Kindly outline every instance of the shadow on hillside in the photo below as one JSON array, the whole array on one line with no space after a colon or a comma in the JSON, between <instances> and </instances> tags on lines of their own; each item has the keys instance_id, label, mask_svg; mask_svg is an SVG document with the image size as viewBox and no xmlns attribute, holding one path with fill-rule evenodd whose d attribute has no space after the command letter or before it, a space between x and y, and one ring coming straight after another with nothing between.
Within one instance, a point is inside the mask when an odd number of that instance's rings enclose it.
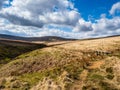
<instances>
[{"instance_id":1,"label":"shadow on hillside","mask_svg":"<svg viewBox=\"0 0 120 90\"><path fill-rule=\"evenodd\" d=\"M15 43L8 43L6 42L4 43L0 41L0 64L4 64L9 62L14 58L15 58L20 55L34 50L46 47L46 45L44 44L31 44L29 43L30 44L23 43L25 44L21 43L23 44L18 43L20 44L13 42Z\"/></svg>"},{"instance_id":2,"label":"shadow on hillside","mask_svg":"<svg viewBox=\"0 0 120 90\"><path fill-rule=\"evenodd\" d=\"M62 42L64 43L60 42L56 43L51 43L50 45L42 44L38 44L27 42L12 41L0 40L0 64L5 64L9 62L18 56L25 53L30 52L37 49L40 49L48 47L52 47L61 45L71 43L70 41Z\"/></svg>"}]
</instances>

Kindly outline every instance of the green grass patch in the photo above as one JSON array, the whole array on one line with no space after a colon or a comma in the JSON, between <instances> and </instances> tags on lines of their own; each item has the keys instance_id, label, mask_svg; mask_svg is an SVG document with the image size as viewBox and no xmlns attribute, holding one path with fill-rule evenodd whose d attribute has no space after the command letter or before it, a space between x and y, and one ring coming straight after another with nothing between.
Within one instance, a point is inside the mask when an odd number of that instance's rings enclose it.
<instances>
[{"instance_id":1,"label":"green grass patch","mask_svg":"<svg viewBox=\"0 0 120 90\"><path fill-rule=\"evenodd\" d=\"M24 74L20 76L19 75L19 79L23 81L23 82L27 82L31 85L29 86L33 86L46 77L53 78L51 79L57 80L57 77L60 76L61 73L61 69L59 68L54 68L56 69L46 70L40 72L30 73Z\"/></svg>"},{"instance_id":2,"label":"green grass patch","mask_svg":"<svg viewBox=\"0 0 120 90\"><path fill-rule=\"evenodd\" d=\"M64 70L68 72L69 74L69 78L73 79L74 80L79 80L80 79L79 76L83 70L79 65L71 64L64 66Z\"/></svg>"},{"instance_id":3,"label":"green grass patch","mask_svg":"<svg viewBox=\"0 0 120 90\"><path fill-rule=\"evenodd\" d=\"M105 77L99 74L94 74L89 77L91 80L103 80L104 78Z\"/></svg>"}]
</instances>

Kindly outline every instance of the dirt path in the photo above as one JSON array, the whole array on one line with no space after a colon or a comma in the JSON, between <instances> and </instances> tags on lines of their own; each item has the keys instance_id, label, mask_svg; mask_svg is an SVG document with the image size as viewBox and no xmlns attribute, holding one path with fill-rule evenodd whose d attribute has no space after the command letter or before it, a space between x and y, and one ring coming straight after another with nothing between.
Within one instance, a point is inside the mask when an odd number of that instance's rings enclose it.
<instances>
[{"instance_id":1,"label":"dirt path","mask_svg":"<svg viewBox=\"0 0 120 90\"><path fill-rule=\"evenodd\" d=\"M83 85L84 86L86 79L88 75L88 70L84 70L80 75L80 80L76 82L75 83L72 89L70 90L82 90ZM88 69L93 69L100 68L100 66L104 64L104 61L96 61L92 63L91 66L88 67Z\"/></svg>"}]
</instances>

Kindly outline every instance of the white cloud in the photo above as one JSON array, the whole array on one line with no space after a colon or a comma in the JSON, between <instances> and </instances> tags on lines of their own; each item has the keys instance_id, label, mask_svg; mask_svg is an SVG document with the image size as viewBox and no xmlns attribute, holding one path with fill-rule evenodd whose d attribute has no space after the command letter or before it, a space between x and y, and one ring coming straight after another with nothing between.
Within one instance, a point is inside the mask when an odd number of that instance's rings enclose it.
<instances>
[{"instance_id":1,"label":"white cloud","mask_svg":"<svg viewBox=\"0 0 120 90\"><path fill-rule=\"evenodd\" d=\"M93 30L92 25L92 23L90 21L88 22L81 18L81 20L80 18L78 23L73 30L75 32L86 32L87 34L88 31L92 31Z\"/></svg>"},{"instance_id":2,"label":"white cloud","mask_svg":"<svg viewBox=\"0 0 120 90\"><path fill-rule=\"evenodd\" d=\"M2 7L2 5L5 0L0 0L0 10Z\"/></svg>"},{"instance_id":3,"label":"white cloud","mask_svg":"<svg viewBox=\"0 0 120 90\"><path fill-rule=\"evenodd\" d=\"M110 11L109 11L111 15L113 15L117 12L118 13L120 13L120 2L116 3L112 6L112 7Z\"/></svg>"},{"instance_id":4,"label":"white cloud","mask_svg":"<svg viewBox=\"0 0 120 90\"><path fill-rule=\"evenodd\" d=\"M34 32L35 34L35 30L38 28L32 27L25 27L17 25L15 25L7 21L6 19L0 18L0 33L4 34L8 34L22 36L32 36L32 33L30 32Z\"/></svg>"},{"instance_id":5,"label":"white cloud","mask_svg":"<svg viewBox=\"0 0 120 90\"><path fill-rule=\"evenodd\" d=\"M94 23L88 22L82 19L80 19L78 24L77 25L73 30L73 32L76 32L80 34L78 35L85 37L83 38L90 37L99 37L106 36L115 35L119 35L120 33L120 17L114 17L111 19L106 18L104 15L100 15L103 16L99 19L95 21L97 22Z\"/></svg>"},{"instance_id":6,"label":"white cloud","mask_svg":"<svg viewBox=\"0 0 120 90\"><path fill-rule=\"evenodd\" d=\"M100 36L98 37L103 36L115 35L119 35L120 33L119 34L120 30L120 17L115 17L111 19L105 18L105 17L98 20L97 21L97 22L93 24L93 33L92 31L91 36L95 36L93 35L98 36Z\"/></svg>"},{"instance_id":7,"label":"white cloud","mask_svg":"<svg viewBox=\"0 0 120 90\"><path fill-rule=\"evenodd\" d=\"M23 28L23 26L15 25L7 21L6 19L0 18L0 25L1 29L0 27L0 33L5 34L15 35L20 36L25 36L34 37L49 36L57 36L69 38L80 38L75 36L79 36L77 33L69 32L64 31L57 28L56 29L52 28L52 29L45 27L41 28L33 27L24 26Z\"/></svg>"},{"instance_id":8,"label":"white cloud","mask_svg":"<svg viewBox=\"0 0 120 90\"><path fill-rule=\"evenodd\" d=\"M57 24L64 25L75 26L78 21L78 20L80 16L80 14L75 10L73 5L70 1L66 0L35 0L37 1L29 0L13 0L12 6L7 8L2 9L1 13L1 17L3 17L7 19L11 22L18 25L31 26L33 26L41 28L45 25L48 24ZM70 10L68 10L68 7L72 9Z\"/></svg>"},{"instance_id":9,"label":"white cloud","mask_svg":"<svg viewBox=\"0 0 120 90\"><path fill-rule=\"evenodd\" d=\"M100 19L96 20L95 24L90 21L85 21L81 16L80 18L80 13L75 9L73 4L67 0L35 0L37 1L29 0L14 0L11 7L5 8L3 8L0 12L1 13L0 16L3 18L0 18L0 33L15 35L22 36L32 36L36 37L43 36L54 36L54 35L63 37L78 38L84 38L99 37L103 36L120 34L120 17L115 16L110 19L107 18L105 14L102 14ZM60 28L53 28L45 27L49 25L61 27L68 27L72 30L70 31L61 30ZM119 5L114 4L111 10L110 9L111 14L114 14L119 7L117 6ZM2 6L3 1L0 1L0 6ZM71 10L66 9L70 6Z\"/></svg>"},{"instance_id":10,"label":"white cloud","mask_svg":"<svg viewBox=\"0 0 120 90\"><path fill-rule=\"evenodd\" d=\"M79 13L75 11L65 11L63 12L64 11L60 12L47 13L43 16L44 15L40 15L39 18L41 21L47 24L55 24L62 25L75 26L78 21L79 17Z\"/></svg>"},{"instance_id":11,"label":"white cloud","mask_svg":"<svg viewBox=\"0 0 120 90\"><path fill-rule=\"evenodd\" d=\"M110 31L114 31L120 28L120 17L115 17L111 19L103 18L102 18L96 21L98 22L94 24L94 28L96 31L101 30Z\"/></svg>"},{"instance_id":12,"label":"white cloud","mask_svg":"<svg viewBox=\"0 0 120 90\"><path fill-rule=\"evenodd\" d=\"M62 30L58 27L56 28L52 28L46 27L40 28L29 26L30 27L26 26L15 25L9 22L5 19L0 18L0 33L15 35L22 36L32 36L36 37L43 36L55 36L53 35L69 38L84 38L99 37L104 36L115 35L120 34L120 17L115 17L112 19L108 19L104 17L105 18L98 19L96 22L96 23L87 22L82 19L80 20L79 21L78 27L74 27L73 26L73 32L69 32ZM86 27L91 28L91 27L93 28L87 31L86 29L82 28L84 29L81 28L85 26L86 24ZM77 30L74 28L79 28L77 29L79 30L75 31L74 30ZM63 27L62 25L59 27ZM53 24L52 26L54 26ZM71 29L72 31L72 28Z\"/></svg>"}]
</instances>

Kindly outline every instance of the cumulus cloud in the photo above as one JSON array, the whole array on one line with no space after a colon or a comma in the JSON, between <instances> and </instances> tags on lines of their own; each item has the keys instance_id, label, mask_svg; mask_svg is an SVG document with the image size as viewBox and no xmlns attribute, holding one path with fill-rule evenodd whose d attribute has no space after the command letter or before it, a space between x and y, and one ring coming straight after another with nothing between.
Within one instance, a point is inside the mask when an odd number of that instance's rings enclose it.
<instances>
[{"instance_id":1,"label":"cumulus cloud","mask_svg":"<svg viewBox=\"0 0 120 90\"><path fill-rule=\"evenodd\" d=\"M111 15L113 15L117 12L118 13L120 13L120 2L116 3L112 6L112 7L110 11L109 11Z\"/></svg>"},{"instance_id":2,"label":"cumulus cloud","mask_svg":"<svg viewBox=\"0 0 120 90\"><path fill-rule=\"evenodd\" d=\"M115 17L111 19L106 18L102 18L96 21L98 22L94 24L94 29L97 30L95 31L102 30L101 33L103 30L107 31L114 31L118 29L120 29L120 17Z\"/></svg>"},{"instance_id":3,"label":"cumulus cloud","mask_svg":"<svg viewBox=\"0 0 120 90\"><path fill-rule=\"evenodd\" d=\"M97 22L92 24L93 28L93 31L89 33L89 35L95 37L95 36L99 37L104 36L117 35L119 35L120 33L119 34L120 30L120 17L115 17L111 19L109 19L105 17L103 18L102 18L96 21Z\"/></svg>"},{"instance_id":4,"label":"cumulus cloud","mask_svg":"<svg viewBox=\"0 0 120 90\"><path fill-rule=\"evenodd\" d=\"M31 36L31 31L35 31L37 29L34 27L25 27L17 25L15 25L6 20L7 19L0 18L0 33L5 34L15 35L22 36Z\"/></svg>"},{"instance_id":5,"label":"cumulus cloud","mask_svg":"<svg viewBox=\"0 0 120 90\"><path fill-rule=\"evenodd\" d=\"M77 31L69 32L62 30L58 28L52 28L46 27L40 28L29 26L30 27L26 26L23 27L23 26L13 24L6 20L7 19L0 18L0 33L15 35L22 36L31 36L35 37L44 36L54 36L54 35L62 37L71 38L86 38L99 37L104 36L115 35L120 34L120 17L115 17L111 19L107 19L106 17L102 17L102 18L97 20L96 23L87 22L83 20L84 19L79 20L78 29ZM92 26L92 29L88 29L80 28L82 27L85 26L86 24L86 27L91 28ZM74 29L76 30L75 28L73 26L73 31ZM81 27L79 26L81 25ZM72 28L71 29L72 31Z\"/></svg>"},{"instance_id":6,"label":"cumulus cloud","mask_svg":"<svg viewBox=\"0 0 120 90\"><path fill-rule=\"evenodd\" d=\"M2 18L3 17L7 19L11 22L15 24L29 26L33 26L41 28L45 25L48 24L58 24L62 25L75 26L78 21L78 20L80 16L80 14L75 10L73 5L70 1L66 0L35 0L37 1L29 0L13 0L12 5L11 7L5 8L0 12ZM72 10L68 10L69 7Z\"/></svg>"},{"instance_id":7,"label":"cumulus cloud","mask_svg":"<svg viewBox=\"0 0 120 90\"><path fill-rule=\"evenodd\" d=\"M92 31L93 30L92 23L90 21L88 22L83 19L79 19L79 21L73 30L75 32L85 32Z\"/></svg>"},{"instance_id":8,"label":"cumulus cloud","mask_svg":"<svg viewBox=\"0 0 120 90\"><path fill-rule=\"evenodd\" d=\"M6 13L5 15L0 15L1 17L5 18L14 24L26 26L31 26L40 27L40 29L43 25L44 24L39 21L38 20L34 21L27 19L25 19L21 17L14 15Z\"/></svg>"},{"instance_id":9,"label":"cumulus cloud","mask_svg":"<svg viewBox=\"0 0 120 90\"><path fill-rule=\"evenodd\" d=\"M101 18L95 21L97 22L93 23L89 22L91 21L88 22L83 19L80 19L79 22L75 28L73 28L73 32L75 32L79 33L79 36L83 36L84 38L99 37L106 36L115 35L119 35L120 33L120 17L114 17L111 19L106 18L106 16L105 15L101 15Z\"/></svg>"},{"instance_id":10,"label":"cumulus cloud","mask_svg":"<svg viewBox=\"0 0 120 90\"><path fill-rule=\"evenodd\" d=\"M47 12L44 16L40 16L38 17L42 20L41 21L47 24L52 24L50 23L54 24L67 25L71 26L75 26L79 19L79 13L75 11L66 11L62 12L64 11L60 12L48 13Z\"/></svg>"},{"instance_id":11,"label":"cumulus cloud","mask_svg":"<svg viewBox=\"0 0 120 90\"><path fill-rule=\"evenodd\" d=\"M80 13L75 9L73 4L70 1L66 0L34 0L36 1L30 0L13 0L12 5L12 6L4 8L2 8L3 1L6 1L4 0L0 0L0 6L2 9L0 12L0 33L15 35L22 36L32 36L36 37L43 36L54 36L54 35L63 37L72 38L84 38L99 37L104 36L115 35L120 34L120 18L119 16L115 16L110 19L107 18L105 14L101 14L101 18L97 20L93 23L92 21L85 21L81 16L80 18ZM119 3L115 4L114 4L111 9L110 12L112 15L117 12L115 11L118 10L119 10ZM69 30L61 30L59 27L69 27ZM59 26L57 27L59 28L54 28L46 27L50 25L55 26Z\"/></svg>"},{"instance_id":12,"label":"cumulus cloud","mask_svg":"<svg viewBox=\"0 0 120 90\"><path fill-rule=\"evenodd\" d=\"M0 18L0 32L1 34L5 34L14 35L21 36L26 37L24 36L29 37L34 37L49 36L57 36L69 38L80 38L78 33L68 32L65 31L58 28L51 28L51 29L47 27L39 28L30 26L28 27L29 26L24 26L24 27L19 25L15 25L6 20L7 19ZM77 36L79 37L76 37Z\"/></svg>"},{"instance_id":13,"label":"cumulus cloud","mask_svg":"<svg viewBox=\"0 0 120 90\"><path fill-rule=\"evenodd\" d=\"M0 10L2 7L2 5L5 0L0 0Z\"/></svg>"}]
</instances>

